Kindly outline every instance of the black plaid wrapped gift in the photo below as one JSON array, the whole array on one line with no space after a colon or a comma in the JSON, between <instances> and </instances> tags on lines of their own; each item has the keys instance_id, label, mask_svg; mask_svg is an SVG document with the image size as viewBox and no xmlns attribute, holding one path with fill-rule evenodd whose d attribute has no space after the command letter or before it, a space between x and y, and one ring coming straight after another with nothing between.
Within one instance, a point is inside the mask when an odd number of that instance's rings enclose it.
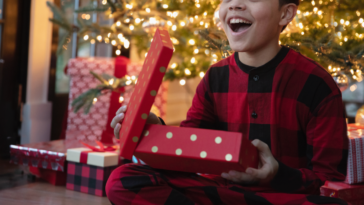
<instances>
[{"instance_id":1,"label":"black plaid wrapped gift","mask_svg":"<svg viewBox=\"0 0 364 205\"><path fill-rule=\"evenodd\" d=\"M66 188L72 190L94 195L99 196L106 196L105 190L105 186L109 176L114 169L118 167L119 163L119 155L116 151L108 152L95 152L87 148L76 148L72 149L67 149L67 159L68 163L67 172L67 179Z\"/></svg>"}]
</instances>

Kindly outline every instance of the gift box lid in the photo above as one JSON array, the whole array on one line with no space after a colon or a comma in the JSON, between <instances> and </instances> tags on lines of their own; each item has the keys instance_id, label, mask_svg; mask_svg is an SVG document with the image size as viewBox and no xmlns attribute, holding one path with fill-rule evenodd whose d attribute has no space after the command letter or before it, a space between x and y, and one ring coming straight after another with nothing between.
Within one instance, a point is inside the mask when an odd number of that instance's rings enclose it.
<instances>
[{"instance_id":1,"label":"gift box lid","mask_svg":"<svg viewBox=\"0 0 364 205\"><path fill-rule=\"evenodd\" d=\"M67 152L67 161L70 161L80 163L84 163L90 165L98 166L101 167L105 167L114 166L119 164L119 155L118 151L93 152L91 149L82 147L80 148L76 148L68 149Z\"/></svg>"},{"instance_id":2,"label":"gift box lid","mask_svg":"<svg viewBox=\"0 0 364 205\"><path fill-rule=\"evenodd\" d=\"M119 135L120 141L120 156L127 159L132 159L132 157L149 114L151 108L163 79L165 73L173 53L173 46L168 33L166 30L159 30L157 29L146 58L144 62L142 70L138 77L138 81L131 97Z\"/></svg>"}]
</instances>

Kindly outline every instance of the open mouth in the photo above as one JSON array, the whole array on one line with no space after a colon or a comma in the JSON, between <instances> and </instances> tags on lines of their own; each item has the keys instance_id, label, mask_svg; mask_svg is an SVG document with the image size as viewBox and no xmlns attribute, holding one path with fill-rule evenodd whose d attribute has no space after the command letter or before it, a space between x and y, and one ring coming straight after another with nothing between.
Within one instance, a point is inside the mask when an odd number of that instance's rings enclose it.
<instances>
[{"instance_id":1,"label":"open mouth","mask_svg":"<svg viewBox=\"0 0 364 205\"><path fill-rule=\"evenodd\" d=\"M239 18L233 18L228 22L229 26L233 32L241 32L247 30L252 24L252 22Z\"/></svg>"}]
</instances>

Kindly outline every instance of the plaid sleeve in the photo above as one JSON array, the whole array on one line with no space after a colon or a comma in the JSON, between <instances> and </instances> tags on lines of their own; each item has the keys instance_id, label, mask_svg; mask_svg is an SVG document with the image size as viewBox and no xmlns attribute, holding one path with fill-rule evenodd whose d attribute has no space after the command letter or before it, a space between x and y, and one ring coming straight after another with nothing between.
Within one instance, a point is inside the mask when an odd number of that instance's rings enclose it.
<instances>
[{"instance_id":1,"label":"plaid sleeve","mask_svg":"<svg viewBox=\"0 0 364 205\"><path fill-rule=\"evenodd\" d=\"M202 79L197 87L192 103L192 105L188 111L187 114L186 120L182 121L180 125L182 127L191 127L200 128L213 129L216 122L217 117L214 110L213 98L210 91L209 84L209 75L210 73L208 69L205 75L203 79Z\"/></svg>"},{"instance_id":2,"label":"plaid sleeve","mask_svg":"<svg viewBox=\"0 0 364 205\"><path fill-rule=\"evenodd\" d=\"M319 188L323 185L326 180L342 181L345 179L347 162L348 148L348 141L344 107L340 93L336 95L326 99L313 111L306 129L307 144L306 147L306 153L308 160L308 164L307 168L297 169L292 168L280 162L279 163L279 169L277 174L271 182L271 186L278 191L285 192L296 192L311 194L319 194Z\"/></svg>"}]
</instances>

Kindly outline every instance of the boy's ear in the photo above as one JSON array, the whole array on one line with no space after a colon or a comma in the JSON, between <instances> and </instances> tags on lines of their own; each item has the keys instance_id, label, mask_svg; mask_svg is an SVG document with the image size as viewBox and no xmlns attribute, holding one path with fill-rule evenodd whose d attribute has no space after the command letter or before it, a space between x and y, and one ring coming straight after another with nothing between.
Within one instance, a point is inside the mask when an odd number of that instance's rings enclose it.
<instances>
[{"instance_id":1,"label":"boy's ear","mask_svg":"<svg viewBox=\"0 0 364 205\"><path fill-rule=\"evenodd\" d=\"M291 3L289 4L283 5L281 9L281 18L279 24L280 26L284 26L289 24L293 19L296 15L297 11L298 8L296 4Z\"/></svg>"}]
</instances>

